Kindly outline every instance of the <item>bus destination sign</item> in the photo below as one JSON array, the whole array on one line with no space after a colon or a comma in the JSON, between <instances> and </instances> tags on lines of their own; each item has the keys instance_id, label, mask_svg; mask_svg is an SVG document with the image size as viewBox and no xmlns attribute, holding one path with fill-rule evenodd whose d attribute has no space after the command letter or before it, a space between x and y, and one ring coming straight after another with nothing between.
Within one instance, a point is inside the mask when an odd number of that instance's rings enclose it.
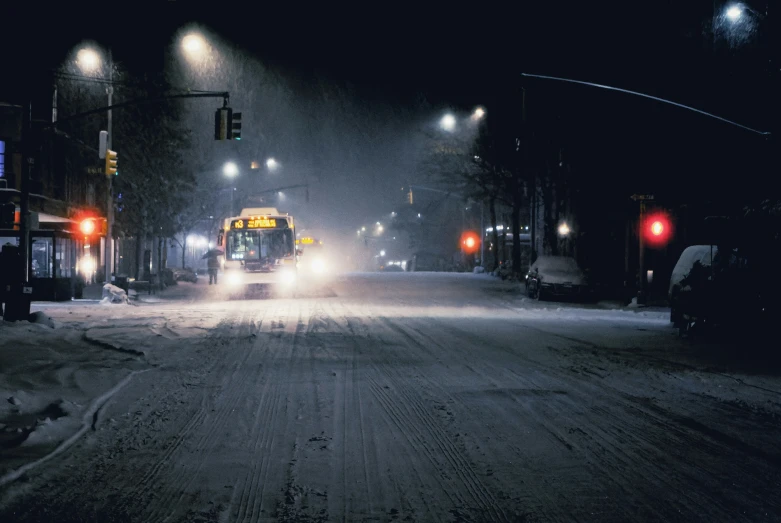
<instances>
[{"instance_id":1,"label":"bus destination sign","mask_svg":"<svg viewBox=\"0 0 781 523\"><path fill-rule=\"evenodd\" d=\"M261 217L251 217L246 219L237 219L232 221L231 226L232 229L249 229L272 228L277 228L277 221L275 218Z\"/></svg>"}]
</instances>

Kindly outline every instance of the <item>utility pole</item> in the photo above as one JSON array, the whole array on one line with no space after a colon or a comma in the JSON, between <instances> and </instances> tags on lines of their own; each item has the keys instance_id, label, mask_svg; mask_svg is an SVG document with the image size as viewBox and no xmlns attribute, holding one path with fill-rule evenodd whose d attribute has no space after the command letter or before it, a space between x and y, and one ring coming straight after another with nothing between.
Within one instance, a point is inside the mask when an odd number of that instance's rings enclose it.
<instances>
[{"instance_id":1,"label":"utility pole","mask_svg":"<svg viewBox=\"0 0 781 523\"><path fill-rule=\"evenodd\" d=\"M30 214L30 191L31 173L34 160L32 156L32 102L28 102L27 106L23 110L23 124L21 136L22 158L20 216L20 237L19 246L22 265L21 272L21 280L23 288L29 282L31 261L30 230L31 225ZM29 307L27 313L29 314Z\"/></svg>"},{"instance_id":2,"label":"utility pole","mask_svg":"<svg viewBox=\"0 0 781 523\"><path fill-rule=\"evenodd\" d=\"M485 241L484 206L484 200L481 200L480 203L481 217L480 224L480 237L481 247L480 262L481 266L485 268Z\"/></svg>"},{"instance_id":3,"label":"utility pole","mask_svg":"<svg viewBox=\"0 0 781 523\"><path fill-rule=\"evenodd\" d=\"M114 254L113 243L113 180L113 176L108 175L107 182L107 220L105 246L105 283L112 283L113 263ZM106 89L108 97L107 128L108 133L107 140L107 149L113 150L112 145L113 132L112 125L112 111L111 107L113 102L113 62L111 49L108 52L109 83Z\"/></svg>"},{"instance_id":4,"label":"utility pole","mask_svg":"<svg viewBox=\"0 0 781 523\"><path fill-rule=\"evenodd\" d=\"M55 79L53 86L52 107L52 123L56 125L57 119L57 107L58 89L58 85Z\"/></svg>"},{"instance_id":5,"label":"utility pole","mask_svg":"<svg viewBox=\"0 0 781 523\"><path fill-rule=\"evenodd\" d=\"M535 171L532 169L529 181L530 189L528 197L530 210L530 241L531 249L529 261L530 265L536 261L537 255L536 243L537 215L537 183ZM522 106L521 110L522 114L522 134L521 141L524 143L517 143L520 150L523 167L526 167L526 148L530 133L527 132L526 88L522 85Z\"/></svg>"},{"instance_id":6,"label":"utility pole","mask_svg":"<svg viewBox=\"0 0 781 523\"><path fill-rule=\"evenodd\" d=\"M646 280L644 272L645 268L644 257L644 239L643 228L645 209L646 207L644 199L640 201L638 236L639 256L639 280L637 300L638 305L642 305L645 304L646 290Z\"/></svg>"},{"instance_id":7,"label":"utility pole","mask_svg":"<svg viewBox=\"0 0 781 523\"><path fill-rule=\"evenodd\" d=\"M647 281L645 270L644 255L645 251L644 238L645 231L644 230L646 205L646 201L650 200L654 200L654 195L650 194L642 195L636 194L631 196L632 200L639 201L639 220L637 229L638 233L638 246L639 250L638 273L638 282L637 301L638 305L644 305L646 302L647 291L646 293Z\"/></svg>"}]
</instances>

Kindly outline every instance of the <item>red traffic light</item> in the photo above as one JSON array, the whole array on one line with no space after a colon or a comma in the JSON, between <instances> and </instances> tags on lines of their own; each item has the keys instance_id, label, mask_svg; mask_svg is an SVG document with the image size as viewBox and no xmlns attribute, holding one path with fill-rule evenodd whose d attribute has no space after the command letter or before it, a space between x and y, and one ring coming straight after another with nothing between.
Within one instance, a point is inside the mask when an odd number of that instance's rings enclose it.
<instances>
[{"instance_id":1,"label":"red traffic light","mask_svg":"<svg viewBox=\"0 0 781 523\"><path fill-rule=\"evenodd\" d=\"M479 246L480 242L479 236L475 232L471 231L467 231L462 234L461 241L461 245L464 252L468 253L472 253L476 252Z\"/></svg>"},{"instance_id":2,"label":"red traffic light","mask_svg":"<svg viewBox=\"0 0 781 523\"><path fill-rule=\"evenodd\" d=\"M672 228L670 220L666 214L660 212L649 215L644 221L642 233L647 241L652 244L661 245L666 244L671 237Z\"/></svg>"},{"instance_id":3,"label":"red traffic light","mask_svg":"<svg viewBox=\"0 0 781 523\"><path fill-rule=\"evenodd\" d=\"M81 221L80 226L80 231L85 235L90 235L96 232L96 226L94 218L89 218Z\"/></svg>"}]
</instances>

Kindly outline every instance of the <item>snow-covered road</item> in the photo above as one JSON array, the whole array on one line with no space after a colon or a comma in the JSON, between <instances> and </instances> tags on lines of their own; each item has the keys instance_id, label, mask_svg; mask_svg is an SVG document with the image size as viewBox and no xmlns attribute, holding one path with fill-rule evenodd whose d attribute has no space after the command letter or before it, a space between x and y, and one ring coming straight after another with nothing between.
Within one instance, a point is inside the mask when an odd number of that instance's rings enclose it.
<instances>
[{"instance_id":1,"label":"snow-covered road","mask_svg":"<svg viewBox=\"0 0 781 523\"><path fill-rule=\"evenodd\" d=\"M246 301L218 301L207 286L179 285L177 298L138 306L45 306L48 315L83 329L97 340L125 350L145 368L105 405L91 430L64 452L0 490L0 521L137 521L142 522L359 521L769 521L781 519L781 382L773 370L732 362L722 350L678 338L663 312L615 311L532 302L492 277L462 274L389 273L345 276L333 285L336 297Z\"/></svg>"}]
</instances>

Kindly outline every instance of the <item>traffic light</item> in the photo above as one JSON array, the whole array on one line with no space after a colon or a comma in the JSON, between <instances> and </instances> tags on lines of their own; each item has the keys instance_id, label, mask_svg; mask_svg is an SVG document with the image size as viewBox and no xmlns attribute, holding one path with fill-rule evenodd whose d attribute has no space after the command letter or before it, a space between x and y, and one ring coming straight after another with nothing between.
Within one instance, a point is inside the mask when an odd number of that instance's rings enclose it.
<instances>
[{"instance_id":1,"label":"traffic light","mask_svg":"<svg viewBox=\"0 0 781 523\"><path fill-rule=\"evenodd\" d=\"M95 218L86 218L81 221L79 226L81 233L85 236L89 236L95 233L97 228Z\"/></svg>"},{"instance_id":2,"label":"traffic light","mask_svg":"<svg viewBox=\"0 0 781 523\"><path fill-rule=\"evenodd\" d=\"M479 247L480 243L479 235L473 231L467 231L462 234L461 241L461 247L464 252L468 254L475 253Z\"/></svg>"},{"instance_id":3,"label":"traffic light","mask_svg":"<svg viewBox=\"0 0 781 523\"><path fill-rule=\"evenodd\" d=\"M242 113L238 112L234 112L236 113L232 113L231 120L232 135L232 139L237 140L241 140L241 123Z\"/></svg>"},{"instance_id":4,"label":"traffic light","mask_svg":"<svg viewBox=\"0 0 781 523\"><path fill-rule=\"evenodd\" d=\"M232 120L232 108L221 108L216 111L215 116L215 140L229 140L232 136L231 124Z\"/></svg>"},{"instance_id":5,"label":"traffic light","mask_svg":"<svg viewBox=\"0 0 781 523\"><path fill-rule=\"evenodd\" d=\"M117 152L110 150L106 150L104 173L109 176L116 175L117 171L117 162L118 156Z\"/></svg>"},{"instance_id":6,"label":"traffic light","mask_svg":"<svg viewBox=\"0 0 781 523\"><path fill-rule=\"evenodd\" d=\"M661 212L656 212L647 216L644 221L642 233L646 241L650 244L660 246L666 244L672 236L672 230L671 221L667 215Z\"/></svg>"},{"instance_id":7,"label":"traffic light","mask_svg":"<svg viewBox=\"0 0 781 523\"><path fill-rule=\"evenodd\" d=\"M13 202L7 202L0 205L0 228L4 228L11 229L14 227L16 207Z\"/></svg>"}]
</instances>

